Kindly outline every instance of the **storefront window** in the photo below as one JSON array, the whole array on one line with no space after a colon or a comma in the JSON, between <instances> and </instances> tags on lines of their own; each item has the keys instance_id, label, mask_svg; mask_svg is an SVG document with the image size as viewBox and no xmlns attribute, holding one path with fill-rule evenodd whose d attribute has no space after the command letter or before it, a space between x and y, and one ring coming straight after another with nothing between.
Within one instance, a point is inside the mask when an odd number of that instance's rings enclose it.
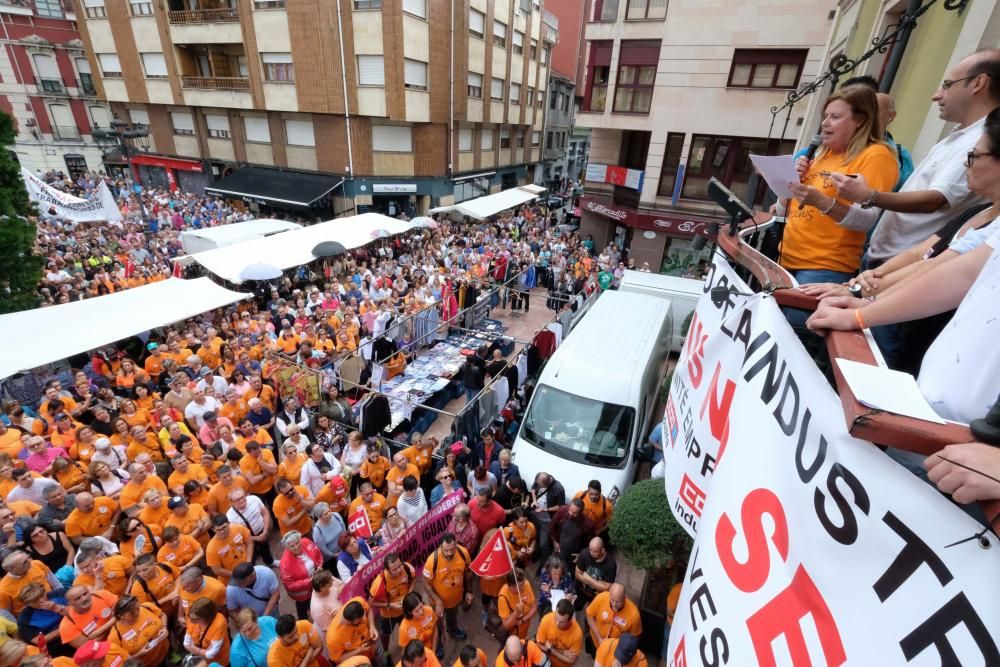
<instances>
[{"instance_id":1,"label":"storefront window","mask_svg":"<svg viewBox=\"0 0 1000 667\"><path fill-rule=\"evenodd\" d=\"M701 279L711 262L711 258L714 247L714 243L709 243L699 251L692 248L693 239L687 239L671 237L667 241L659 273L672 276L696 279Z\"/></svg>"}]
</instances>

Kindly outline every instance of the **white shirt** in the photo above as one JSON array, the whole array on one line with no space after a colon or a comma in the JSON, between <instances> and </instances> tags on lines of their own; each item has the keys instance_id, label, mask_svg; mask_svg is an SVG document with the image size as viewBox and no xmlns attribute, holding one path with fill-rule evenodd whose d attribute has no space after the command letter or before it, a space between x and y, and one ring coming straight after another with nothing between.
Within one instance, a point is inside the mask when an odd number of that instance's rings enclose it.
<instances>
[{"instance_id":1,"label":"white shirt","mask_svg":"<svg viewBox=\"0 0 1000 667\"><path fill-rule=\"evenodd\" d=\"M303 465L300 475L300 484L308 489L313 496L317 495L325 483L341 472L341 464L335 457L328 453L323 453L324 458L332 467L327 473L321 473L317 465L311 458Z\"/></svg>"},{"instance_id":2,"label":"white shirt","mask_svg":"<svg viewBox=\"0 0 1000 667\"><path fill-rule=\"evenodd\" d=\"M222 405L213 397L206 396L204 402L200 405L193 399L184 410L185 417L188 422L193 425L197 431L206 423L203 417L205 413L211 411L217 413Z\"/></svg>"},{"instance_id":3,"label":"white shirt","mask_svg":"<svg viewBox=\"0 0 1000 667\"><path fill-rule=\"evenodd\" d=\"M239 510L246 519L246 522L241 518L235 507L231 507L227 513L227 517L231 523L247 527L253 535L258 535L262 533L265 527L263 513L268 511L261 500L257 496L251 495L246 496L247 505L246 510Z\"/></svg>"},{"instance_id":4,"label":"white shirt","mask_svg":"<svg viewBox=\"0 0 1000 667\"><path fill-rule=\"evenodd\" d=\"M986 242L993 251L952 319L935 340L924 357L918 378L919 387L933 409L943 418L967 423L974 419L984 417L1000 394L1000 376L996 372L1000 365L1000 348L996 343L1000 338L1000 259L1000 231L996 231Z\"/></svg>"},{"instance_id":5,"label":"white shirt","mask_svg":"<svg viewBox=\"0 0 1000 667\"><path fill-rule=\"evenodd\" d=\"M933 234L950 219L982 200L970 192L967 184L965 164L967 153L972 150L982 135L985 121L985 117L964 128L953 132L937 143L902 186L899 192L909 192L931 190L941 193L947 200L946 206L932 213L903 213L885 210L872 235L868 252L869 257L877 259L888 259L921 242Z\"/></svg>"},{"instance_id":6,"label":"white shirt","mask_svg":"<svg viewBox=\"0 0 1000 667\"><path fill-rule=\"evenodd\" d=\"M400 515L404 517L408 525L412 525L414 523L428 511L426 499L423 492L418 488L413 497L409 497L404 493L397 502L396 508Z\"/></svg>"},{"instance_id":7,"label":"white shirt","mask_svg":"<svg viewBox=\"0 0 1000 667\"><path fill-rule=\"evenodd\" d=\"M964 254L976 248L992 236L1000 227L1000 216L988 224L976 229L969 229L961 236L954 238L949 245L947 249L960 254Z\"/></svg>"}]
</instances>

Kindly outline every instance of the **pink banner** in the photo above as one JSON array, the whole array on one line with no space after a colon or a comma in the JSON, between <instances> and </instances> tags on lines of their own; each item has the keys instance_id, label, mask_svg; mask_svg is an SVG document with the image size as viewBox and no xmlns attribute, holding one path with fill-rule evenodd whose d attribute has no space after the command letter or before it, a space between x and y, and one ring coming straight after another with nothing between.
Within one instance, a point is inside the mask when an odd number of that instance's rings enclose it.
<instances>
[{"instance_id":1,"label":"pink banner","mask_svg":"<svg viewBox=\"0 0 1000 667\"><path fill-rule=\"evenodd\" d=\"M465 494L464 490L457 490L444 498L404 532L401 536L389 544L377 550L370 562L361 567L344 587L339 597L342 603L356 596L366 597L372 579L383 570L383 561L387 553L396 553L403 561L411 564L419 575L427 558L438 546L441 537L446 531L456 506L464 502Z\"/></svg>"}]
</instances>

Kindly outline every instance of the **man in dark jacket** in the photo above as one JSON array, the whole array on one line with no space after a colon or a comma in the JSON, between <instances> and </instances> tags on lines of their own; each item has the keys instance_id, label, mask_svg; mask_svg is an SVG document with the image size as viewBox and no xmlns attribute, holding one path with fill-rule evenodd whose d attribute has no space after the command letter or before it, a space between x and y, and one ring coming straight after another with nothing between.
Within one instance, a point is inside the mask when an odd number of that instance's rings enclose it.
<instances>
[{"instance_id":1,"label":"man in dark jacket","mask_svg":"<svg viewBox=\"0 0 1000 667\"><path fill-rule=\"evenodd\" d=\"M551 531L553 517L565 505L566 499L565 490L561 483L549 474L542 472L537 474L531 489L532 507L531 518L536 527L538 539L537 560L544 564L553 550Z\"/></svg>"},{"instance_id":2,"label":"man in dark jacket","mask_svg":"<svg viewBox=\"0 0 1000 667\"><path fill-rule=\"evenodd\" d=\"M573 569L577 556L588 543L593 536L593 524L583 513L583 502L576 497L568 504L562 507L554 516L551 528L551 538L555 552Z\"/></svg>"},{"instance_id":3,"label":"man in dark jacket","mask_svg":"<svg viewBox=\"0 0 1000 667\"><path fill-rule=\"evenodd\" d=\"M485 386L486 352L486 348L482 347L467 359L463 374L463 383L465 387L467 402L471 402Z\"/></svg>"}]
</instances>

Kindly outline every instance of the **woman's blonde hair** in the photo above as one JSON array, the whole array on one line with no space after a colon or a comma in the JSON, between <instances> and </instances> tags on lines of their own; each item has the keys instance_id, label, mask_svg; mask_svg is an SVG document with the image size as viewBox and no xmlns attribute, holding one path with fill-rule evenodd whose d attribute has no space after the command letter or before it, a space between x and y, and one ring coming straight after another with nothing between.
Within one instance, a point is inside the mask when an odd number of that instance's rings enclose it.
<instances>
[{"instance_id":1,"label":"woman's blonde hair","mask_svg":"<svg viewBox=\"0 0 1000 667\"><path fill-rule=\"evenodd\" d=\"M863 121L850 141L845 152L844 164L850 163L855 159L870 145L877 143L883 143L883 138L880 134L878 115L878 103L876 94L870 87L862 85L852 85L840 89L829 96L824 104L824 111L833 101L840 100L846 103L851 109L854 117ZM824 155L829 150L824 146L817 157Z\"/></svg>"}]
</instances>

